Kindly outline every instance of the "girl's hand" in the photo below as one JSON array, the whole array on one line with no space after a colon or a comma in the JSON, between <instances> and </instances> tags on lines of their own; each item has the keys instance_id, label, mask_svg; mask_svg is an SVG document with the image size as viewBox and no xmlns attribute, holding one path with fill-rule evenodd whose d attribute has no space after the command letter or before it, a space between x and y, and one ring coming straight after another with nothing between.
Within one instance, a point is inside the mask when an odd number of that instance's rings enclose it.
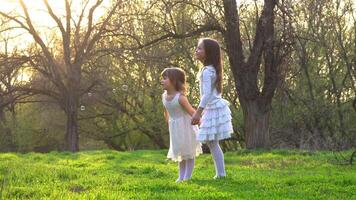
<instances>
[{"instance_id":1,"label":"girl's hand","mask_svg":"<svg viewBox=\"0 0 356 200\"><path fill-rule=\"evenodd\" d=\"M201 114L199 112L195 112L192 117L192 119L191 124L194 125L200 124Z\"/></svg>"}]
</instances>

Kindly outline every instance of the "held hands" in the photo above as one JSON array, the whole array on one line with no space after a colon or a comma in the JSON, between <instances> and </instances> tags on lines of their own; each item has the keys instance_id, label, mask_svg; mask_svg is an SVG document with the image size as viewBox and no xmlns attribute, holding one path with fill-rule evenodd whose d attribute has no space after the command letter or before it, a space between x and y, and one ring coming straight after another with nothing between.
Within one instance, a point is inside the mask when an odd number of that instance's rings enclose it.
<instances>
[{"instance_id":1,"label":"held hands","mask_svg":"<svg viewBox=\"0 0 356 200\"><path fill-rule=\"evenodd\" d=\"M201 116L198 112L195 112L192 117L191 125L192 123L192 125L196 125L199 124Z\"/></svg>"},{"instance_id":2,"label":"held hands","mask_svg":"<svg viewBox=\"0 0 356 200\"><path fill-rule=\"evenodd\" d=\"M198 108L196 112L192 115L192 119L191 124L194 125L200 124L201 115L202 111L202 108Z\"/></svg>"}]
</instances>

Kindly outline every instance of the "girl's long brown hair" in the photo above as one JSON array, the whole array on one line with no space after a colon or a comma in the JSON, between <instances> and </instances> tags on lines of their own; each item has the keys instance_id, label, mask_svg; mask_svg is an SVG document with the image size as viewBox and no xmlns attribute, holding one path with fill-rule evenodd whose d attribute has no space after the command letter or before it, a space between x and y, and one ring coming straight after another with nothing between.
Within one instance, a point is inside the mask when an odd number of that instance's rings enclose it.
<instances>
[{"instance_id":1,"label":"girl's long brown hair","mask_svg":"<svg viewBox=\"0 0 356 200\"><path fill-rule=\"evenodd\" d=\"M204 38L200 40L203 44L205 53L205 57L204 64L205 66L209 65L213 65L216 71L217 78L215 84L216 88L219 93L222 93L222 88L223 70L222 61L221 48L219 44L216 40L209 38Z\"/></svg>"},{"instance_id":2,"label":"girl's long brown hair","mask_svg":"<svg viewBox=\"0 0 356 200\"><path fill-rule=\"evenodd\" d=\"M171 82L177 91L181 92L184 95L186 95L186 76L185 71L179 68L172 67L170 68L166 68L162 71L161 75L163 78L167 77Z\"/></svg>"}]
</instances>

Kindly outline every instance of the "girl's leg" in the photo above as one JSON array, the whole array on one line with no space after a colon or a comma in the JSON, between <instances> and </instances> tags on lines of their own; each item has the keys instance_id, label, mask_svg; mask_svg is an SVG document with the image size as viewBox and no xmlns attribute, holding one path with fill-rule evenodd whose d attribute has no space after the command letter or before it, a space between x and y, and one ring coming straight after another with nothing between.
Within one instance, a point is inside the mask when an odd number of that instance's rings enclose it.
<instances>
[{"instance_id":1,"label":"girl's leg","mask_svg":"<svg viewBox=\"0 0 356 200\"><path fill-rule=\"evenodd\" d=\"M213 141L208 142L208 145L213 157L215 166L216 173L216 177L226 176L225 168L224 163L224 156L219 144L219 141L217 140Z\"/></svg>"},{"instance_id":2,"label":"girl's leg","mask_svg":"<svg viewBox=\"0 0 356 200\"><path fill-rule=\"evenodd\" d=\"M194 157L193 159L190 159L186 160L186 168L184 180L187 180L191 178L193 172L195 161Z\"/></svg>"},{"instance_id":3,"label":"girl's leg","mask_svg":"<svg viewBox=\"0 0 356 200\"><path fill-rule=\"evenodd\" d=\"M186 162L187 161L183 160L182 161L178 163L179 167L179 176L177 180L177 182L182 181L184 179L186 168Z\"/></svg>"}]
</instances>

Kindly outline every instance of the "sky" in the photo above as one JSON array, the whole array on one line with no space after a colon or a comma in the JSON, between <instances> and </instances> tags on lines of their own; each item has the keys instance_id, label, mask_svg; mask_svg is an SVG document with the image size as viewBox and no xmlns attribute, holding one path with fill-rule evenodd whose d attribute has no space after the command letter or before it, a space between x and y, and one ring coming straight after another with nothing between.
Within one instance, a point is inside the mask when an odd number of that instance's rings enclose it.
<instances>
[{"instance_id":1,"label":"sky","mask_svg":"<svg viewBox=\"0 0 356 200\"><path fill-rule=\"evenodd\" d=\"M48 35L49 30L50 32L55 27L57 27L55 21L50 17L44 4L42 0L23 0L28 8L30 16L36 29L40 32L41 36L43 36L45 40ZM9 46L10 51L15 47L21 49L22 47L25 48L28 44L32 42L32 38L21 29L17 29L10 32L0 34L0 37L8 36L9 35L14 36L21 35L15 39L17 40L12 40ZM0 11L2 12L20 15L24 15L21 7L18 0L0 0ZM62 21L64 21L65 9L65 4L64 0L48 0L48 1L55 13L57 15L62 17ZM72 0L71 3L72 13L72 17L76 20L79 16L81 12L82 7L82 0ZM110 4L110 0L105 0L102 4L94 13L94 21L98 19L105 14L105 10ZM88 13L89 8L97 1L95 0L89 0L89 2L86 13ZM0 50L1 51L5 50L2 47Z\"/></svg>"},{"instance_id":2,"label":"sky","mask_svg":"<svg viewBox=\"0 0 356 200\"><path fill-rule=\"evenodd\" d=\"M35 27L38 31L45 42L49 37L49 31L53 30L53 27L57 27L55 22L49 15L45 6L42 0L24 0L24 2L28 8L29 13ZM26 31L19 29L15 29L5 33L0 31L0 52L5 52L5 46L2 38L13 37L17 37L9 41L7 47L9 52L13 51L13 49L24 49L31 43L33 43L33 39ZM18 0L0 0L0 11L8 14L15 15L19 15L24 16L23 11L20 5ZM62 16L62 22L64 21L65 9L65 5L64 0L48 0L49 3L57 16ZM72 17L76 20L81 13L82 5L82 0L72 0ZM105 10L110 4L110 0L104 0L103 4L94 13L94 21L100 17L105 14ZM23 81L25 82L29 81L31 77L31 73L25 69L17 78L19 81ZM96 0L89 0L88 9L96 2ZM59 35L59 30L55 32Z\"/></svg>"}]
</instances>

